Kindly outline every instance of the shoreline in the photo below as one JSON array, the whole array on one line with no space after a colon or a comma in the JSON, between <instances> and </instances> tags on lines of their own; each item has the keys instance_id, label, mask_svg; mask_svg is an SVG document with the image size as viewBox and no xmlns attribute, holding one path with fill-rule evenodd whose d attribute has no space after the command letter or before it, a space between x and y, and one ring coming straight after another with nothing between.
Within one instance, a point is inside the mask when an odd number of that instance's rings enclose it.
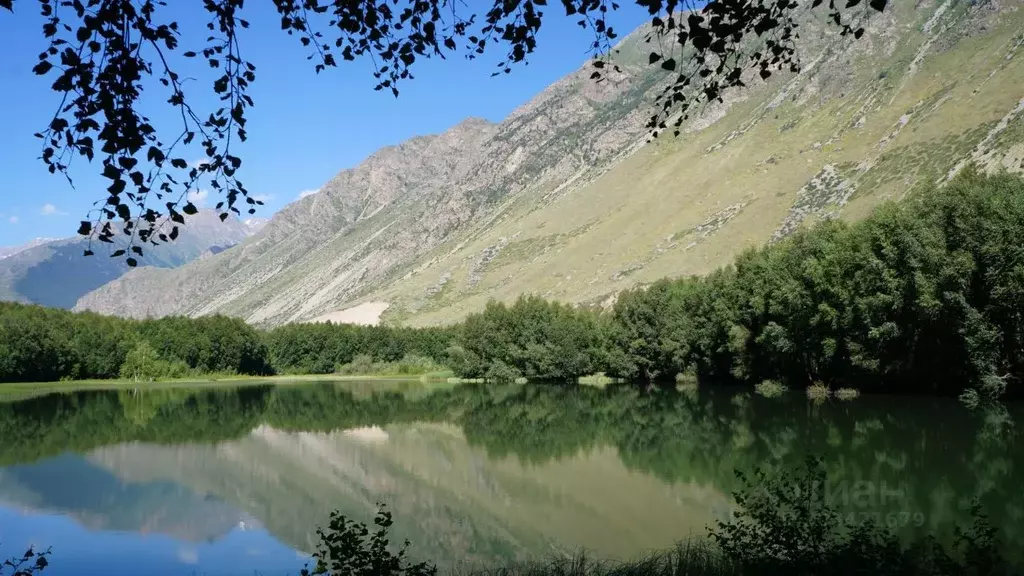
<instances>
[{"instance_id":1,"label":"shoreline","mask_svg":"<svg viewBox=\"0 0 1024 576\"><path fill-rule=\"evenodd\" d=\"M240 387L266 385L286 386L291 385L309 385L317 382L332 383L357 382L412 382L428 384L441 384L450 383L448 377L433 377L429 374L423 375L344 375L325 374L319 375L229 376L221 377L174 379L145 382L136 382L128 380L76 380L60 382L0 383L0 401L20 400L52 393L88 391L103 391L139 389L160 390L187 388L191 389Z\"/></svg>"}]
</instances>

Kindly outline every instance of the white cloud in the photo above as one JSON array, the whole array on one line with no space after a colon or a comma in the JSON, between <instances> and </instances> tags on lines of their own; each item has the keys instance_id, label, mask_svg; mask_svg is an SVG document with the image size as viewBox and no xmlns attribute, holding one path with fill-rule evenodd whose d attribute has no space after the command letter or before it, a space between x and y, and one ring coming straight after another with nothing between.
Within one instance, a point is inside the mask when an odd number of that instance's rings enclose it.
<instances>
[{"instance_id":1,"label":"white cloud","mask_svg":"<svg viewBox=\"0 0 1024 576\"><path fill-rule=\"evenodd\" d=\"M47 203L42 206L40 210L40 214L44 216L62 215L66 215L66 213L59 210L53 203Z\"/></svg>"},{"instance_id":2,"label":"white cloud","mask_svg":"<svg viewBox=\"0 0 1024 576\"><path fill-rule=\"evenodd\" d=\"M191 164L191 166L197 168L205 164L209 164L209 159L207 158L202 158L200 159L194 160Z\"/></svg>"},{"instance_id":3,"label":"white cloud","mask_svg":"<svg viewBox=\"0 0 1024 576\"><path fill-rule=\"evenodd\" d=\"M209 191L202 189L189 192L187 197L188 201L201 208L205 206L206 201L209 195Z\"/></svg>"},{"instance_id":4,"label":"white cloud","mask_svg":"<svg viewBox=\"0 0 1024 576\"><path fill-rule=\"evenodd\" d=\"M20 220L18 216L11 216L7 219L10 223L15 225L19 223Z\"/></svg>"},{"instance_id":5,"label":"white cloud","mask_svg":"<svg viewBox=\"0 0 1024 576\"><path fill-rule=\"evenodd\" d=\"M259 195L255 195L251 197L257 201L266 203L274 198L274 195L270 194L261 194Z\"/></svg>"},{"instance_id":6,"label":"white cloud","mask_svg":"<svg viewBox=\"0 0 1024 576\"><path fill-rule=\"evenodd\" d=\"M320 191L320 187L316 189L310 189L304 190L299 193L298 198L300 199L316 194Z\"/></svg>"}]
</instances>

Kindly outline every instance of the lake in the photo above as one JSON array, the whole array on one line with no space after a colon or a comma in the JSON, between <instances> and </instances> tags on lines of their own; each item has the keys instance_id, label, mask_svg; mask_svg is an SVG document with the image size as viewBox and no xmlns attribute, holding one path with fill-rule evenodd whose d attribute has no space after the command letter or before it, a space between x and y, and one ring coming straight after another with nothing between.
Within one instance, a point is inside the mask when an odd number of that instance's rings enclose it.
<instances>
[{"instance_id":1,"label":"lake","mask_svg":"<svg viewBox=\"0 0 1024 576\"><path fill-rule=\"evenodd\" d=\"M588 550L604 558L626 559L695 535L732 513L737 470L797 468L809 453L823 456L828 477L825 495L851 519L874 518L909 536L928 534L949 539L955 524L967 522L970 502L977 498L1006 542L1019 551L1024 538L1024 439L1016 425L1024 415L1019 404L975 413L948 399L872 397L812 404L799 392L772 399L732 390L643 393L628 387L565 389L535 385L429 387L414 381L383 386L381 382L323 382L306 385L253 386L225 389L149 389L60 393L0 403L0 557L18 554L29 545L52 548L50 574L138 574L141 565L147 574L296 574L316 546L315 530L334 508L367 523L381 500L395 516L394 539L409 539L413 557L449 566L474 567Z\"/></svg>"}]
</instances>

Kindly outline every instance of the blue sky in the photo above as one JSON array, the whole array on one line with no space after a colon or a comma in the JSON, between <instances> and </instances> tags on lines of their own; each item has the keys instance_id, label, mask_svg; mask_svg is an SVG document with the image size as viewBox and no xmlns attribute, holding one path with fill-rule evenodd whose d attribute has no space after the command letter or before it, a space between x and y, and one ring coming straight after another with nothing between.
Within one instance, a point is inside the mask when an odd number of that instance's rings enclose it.
<instances>
[{"instance_id":1,"label":"blue sky","mask_svg":"<svg viewBox=\"0 0 1024 576\"><path fill-rule=\"evenodd\" d=\"M256 104L248 113L249 140L237 151L244 161L240 177L251 193L267 201L256 216L268 216L306 191L316 189L340 170L354 165L380 147L418 135L440 132L470 115L498 121L549 84L583 64L591 37L552 5L538 41L539 47L527 66L519 66L511 75L492 77L493 65L504 53L496 52L483 60L467 61L463 57L416 62L414 80L406 82L398 99L372 89L374 82L368 62L342 62L339 67L317 76L297 39L283 34L270 1L248 2L245 17L253 23L241 38L243 55L257 66L257 81L249 91ZM103 197L103 182L94 174L99 170L79 157L74 165L75 190L61 177L50 175L38 159L41 141L31 136L46 125L58 101L47 80L30 72L46 45L41 33L37 4L22 0L15 15L0 10L0 53L7 55L0 63L0 110L3 114L0 144L0 246L20 244L33 238L70 236L94 201ZM611 20L622 36L645 20L644 12L628 1ZM186 40L205 31L183 11L178 19ZM165 106L147 107L156 126L170 118ZM196 85L194 103L210 102L208 84ZM170 2L172 11L201 6L198 1L183 2ZM165 97L153 90L147 98L160 103ZM192 154L200 161L203 155L197 146ZM196 71L184 67L179 70L183 75Z\"/></svg>"}]
</instances>

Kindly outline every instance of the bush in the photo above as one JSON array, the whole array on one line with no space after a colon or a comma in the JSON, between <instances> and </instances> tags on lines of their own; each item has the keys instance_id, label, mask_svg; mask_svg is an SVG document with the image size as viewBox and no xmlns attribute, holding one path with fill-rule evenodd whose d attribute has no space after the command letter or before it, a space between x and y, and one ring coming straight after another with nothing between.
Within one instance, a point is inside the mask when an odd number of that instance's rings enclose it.
<instances>
[{"instance_id":1,"label":"bush","mask_svg":"<svg viewBox=\"0 0 1024 576\"><path fill-rule=\"evenodd\" d=\"M820 382L815 382L806 389L807 397L814 401L823 401L831 395L830 389L824 384Z\"/></svg>"},{"instance_id":2,"label":"bush","mask_svg":"<svg viewBox=\"0 0 1024 576\"><path fill-rule=\"evenodd\" d=\"M138 382L151 381L168 376L171 370L171 365L162 359L148 342L142 341L135 345L126 356L125 360L120 369L120 375L122 379Z\"/></svg>"},{"instance_id":3,"label":"bush","mask_svg":"<svg viewBox=\"0 0 1024 576\"><path fill-rule=\"evenodd\" d=\"M49 549L37 553L31 546L22 556L8 559L0 564L0 576L32 576L45 570L49 565L48 557L51 553Z\"/></svg>"},{"instance_id":4,"label":"bush","mask_svg":"<svg viewBox=\"0 0 1024 576\"><path fill-rule=\"evenodd\" d=\"M420 375L429 373L442 371L446 369L445 366L441 365L429 358L412 354L407 354L393 366L397 374L408 375Z\"/></svg>"},{"instance_id":5,"label":"bush","mask_svg":"<svg viewBox=\"0 0 1024 576\"><path fill-rule=\"evenodd\" d=\"M788 390L786 386L774 380L765 380L755 385L755 392L762 396L769 398L775 398L781 396Z\"/></svg>"},{"instance_id":6,"label":"bush","mask_svg":"<svg viewBox=\"0 0 1024 576\"><path fill-rule=\"evenodd\" d=\"M858 398L860 394L859 390L852 388L840 388L836 390L834 396L838 399L844 401L852 400Z\"/></svg>"},{"instance_id":7,"label":"bush","mask_svg":"<svg viewBox=\"0 0 1024 576\"><path fill-rule=\"evenodd\" d=\"M1015 572L1002 554L1003 549L996 533L976 502L972 507L973 524L967 529L957 528L952 549L941 546L932 536L905 546L892 531L868 521L854 526L844 526L842 518L826 499L826 479L821 459L808 457L802 474L782 473L770 476L757 468L751 477L737 472L742 487L733 495L740 508L730 520L718 522L710 534L724 557L737 564L737 573L755 575L871 574L880 576L912 574L977 575L1008 575Z\"/></svg>"},{"instance_id":8,"label":"bush","mask_svg":"<svg viewBox=\"0 0 1024 576\"><path fill-rule=\"evenodd\" d=\"M305 568L301 572L302 576L322 575L327 576L436 576L437 570L435 566L425 563L410 563L406 556L409 545L408 541L394 554L388 548L389 543L388 532L393 523L392 517L383 504L378 503L378 511L373 522L377 529L372 535L365 524L354 521L336 511L332 512L328 529L316 529L320 540L313 555L316 560L316 566L312 572Z\"/></svg>"},{"instance_id":9,"label":"bush","mask_svg":"<svg viewBox=\"0 0 1024 576\"><path fill-rule=\"evenodd\" d=\"M521 373L513 367L506 364L500 360L493 360L484 375L485 379L489 381L507 383L516 381L522 377Z\"/></svg>"},{"instance_id":10,"label":"bush","mask_svg":"<svg viewBox=\"0 0 1024 576\"><path fill-rule=\"evenodd\" d=\"M372 357L366 354L359 354L354 357L351 362L337 367L336 372L340 374L351 375L369 375L374 373L376 366Z\"/></svg>"}]
</instances>

